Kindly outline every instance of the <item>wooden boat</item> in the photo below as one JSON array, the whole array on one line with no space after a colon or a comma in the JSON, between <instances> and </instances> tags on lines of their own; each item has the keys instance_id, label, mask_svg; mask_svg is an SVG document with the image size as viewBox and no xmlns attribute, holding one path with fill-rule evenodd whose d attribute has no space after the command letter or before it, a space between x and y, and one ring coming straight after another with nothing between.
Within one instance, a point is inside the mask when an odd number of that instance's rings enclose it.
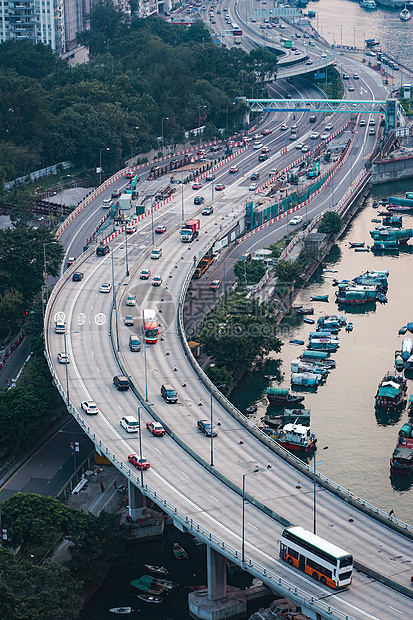
<instances>
[{"instance_id":1,"label":"wooden boat","mask_svg":"<svg viewBox=\"0 0 413 620\"><path fill-rule=\"evenodd\" d=\"M355 252L369 252L370 250L369 246L365 246L367 247L360 247L354 248Z\"/></svg>"},{"instance_id":2,"label":"wooden boat","mask_svg":"<svg viewBox=\"0 0 413 620\"><path fill-rule=\"evenodd\" d=\"M391 472L395 474L401 474L405 475L413 473L413 425L410 421L403 425L398 434L398 438L394 452L390 461Z\"/></svg>"},{"instance_id":3,"label":"wooden boat","mask_svg":"<svg viewBox=\"0 0 413 620\"><path fill-rule=\"evenodd\" d=\"M314 308L302 308L297 310L297 314L306 315L313 315L314 313Z\"/></svg>"},{"instance_id":4,"label":"wooden boat","mask_svg":"<svg viewBox=\"0 0 413 620\"><path fill-rule=\"evenodd\" d=\"M312 296L311 299L313 301L317 301L328 302L328 295L319 295L317 296Z\"/></svg>"},{"instance_id":5,"label":"wooden boat","mask_svg":"<svg viewBox=\"0 0 413 620\"><path fill-rule=\"evenodd\" d=\"M305 317L303 318L303 322L304 322L308 324L314 324L315 322L315 320L313 319L307 318L309 317Z\"/></svg>"},{"instance_id":6,"label":"wooden boat","mask_svg":"<svg viewBox=\"0 0 413 620\"><path fill-rule=\"evenodd\" d=\"M144 574L141 578L130 581L130 585L143 591L144 593L155 596L161 594L165 591L165 587L160 585L155 578Z\"/></svg>"},{"instance_id":7,"label":"wooden boat","mask_svg":"<svg viewBox=\"0 0 413 620\"><path fill-rule=\"evenodd\" d=\"M395 351L395 360L394 364L395 368L398 372L402 372L405 366L405 362L402 356L401 351ZM408 361L409 361L410 357L407 361L406 359L406 365Z\"/></svg>"},{"instance_id":8,"label":"wooden boat","mask_svg":"<svg viewBox=\"0 0 413 620\"><path fill-rule=\"evenodd\" d=\"M290 344L299 345L300 345L300 346L305 344L306 343L302 340L297 339L293 339L289 341Z\"/></svg>"},{"instance_id":9,"label":"wooden boat","mask_svg":"<svg viewBox=\"0 0 413 620\"><path fill-rule=\"evenodd\" d=\"M365 242L350 242L349 245L352 248L360 248L365 246Z\"/></svg>"},{"instance_id":10,"label":"wooden boat","mask_svg":"<svg viewBox=\"0 0 413 620\"><path fill-rule=\"evenodd\" d=\"M126 615L131 614L132 611L135 611L130 607L114 607L116 608L111 608L108 610L112 613L120 615Z\"/></svg>"},{"instance_id":11,"label":"wooden boat","mask_svg":"<svg viewBox=\"0 0 413 620\"><path fill-rule=\"evenodd\" d=\"M285 409L282 413L282 417L283 423L296 423L304 425L310 425L310 409Z\"/></svg>"},{"instance_id":12,"label":"wooden boat","mask_svg":"<svg viewBox=\"0 0 413 620\"><path fill-rule=\"evenodd\" d=\"M303 307L303 305L301 304L296 304L292 306L292 309L298 311L296 310L301 310Z\"/></svg>"},{"instance_id":13,"label":"wooden boat","mask_svg":"<svg viewBox=\"0 0 413 620\"><path fill-rule=\"evenodd\" d=\"M270 404L278 406L290 407L303 402L304 398L303 396L298 396L294 394L290 394L289 390L284 388L267 388L266 393L268 399Z\"/></svg>"},{"instance_id":14,"label":"wooden boat","mask_svg":"<svg viewBox=\"0 0 413 620\"><path fill-rule=\"evenodd\" d=\"M405 326L401 327L398 331L398 334L401 335L405 335L408 330L407 326Z\"/></svg>"},{"instance_id":15,"label":"wooden boat","mask_svg":"<svg viewBox=\"0 0 413 620\"><path fill-rule=\"evenodd\" d=\"M155 565L145 564L144 566L151 572L158 574L167 575L169 575L171 572L164 567Z\"/></svg>"},{"instance_id":16,"label":"wooden boat","mask_svg":"<svg viewBox=\"0 0 413 620\"><path fill-rule=\"evenodd\" d=\"M256 412L257 410L257 405L251 405L245 409L246 414L252 414Z\"/></svg>"},{"instance_id":17,"label":"wooden boat","mask_svg":"<svg viewBox=\"0 0 413 620\"><path fill-rule=\"evenodd\" d=\"M184 550L182 546L177 543L173 543L173 553L176 559L188 559L188 555L186 551Z\"/></svg>"},{"instance_id":18,"label":"wooden boat","mask_svg":"<svg viewBox=\"0 0 413 620\"><path fill-rule=\"evenodd\" d=\"M350 332L353 331L353 324L354 323L350 322L346 325L345 331L346 329L346 332Z\"/></svg>"},{"instance_id":19,"label":"wooden boat","mask_svg":"<svg viewBox=\"0 0 413 620\"><path fill-rule=\"evenodd\" d=\"M405 404L405 396L407 389L407 385L406 381L401 374L397 374L393 372L388 372L383 378L378 387L375 398L375 404L376 408L391 410L402 408Z\"/></svg>"},{"instance_id":20,"label":"wooden boat","mask_svg":"<svg viewBox=\"0 0 413 620\"><path fill-rule=\"evenodd\" d=\"M139 599L148 603L159 604L163 601L162 597L145 594L141 594L137 595Z\"/></svg>"},{"instance_id":21,"label":"wooden boat","mask_svg":"<svg viewBox=\"0 0 413 620\"><path fill-rule=\"evenodd\" d=\"M163 587L167 590L170 590L176 586L177 584L176 585L173 581L162 579L156 579L156 581L159 585Z\"/></svg>"}]
</instances>

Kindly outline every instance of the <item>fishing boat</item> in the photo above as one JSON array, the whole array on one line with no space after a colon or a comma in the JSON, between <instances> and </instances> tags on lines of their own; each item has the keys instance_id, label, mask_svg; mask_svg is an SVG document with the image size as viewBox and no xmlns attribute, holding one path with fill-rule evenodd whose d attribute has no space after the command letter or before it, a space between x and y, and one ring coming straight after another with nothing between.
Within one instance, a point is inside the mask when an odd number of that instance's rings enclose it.
<instances>
[{"instance_id":1,"label":"fishing boat","mask_svg":"<svg viewBox=\"0 0 413 620\"><path fill-rule=\"evenodd\" d=\"M403 367L401 370L403 370L404 369L408 373L406 374L410 374L413 369L413 355L412 355L405 361L403 361ZM396 364L396 358L395 360L395 366Z\"/></svg>"},{"instance_id":2,"label":"fishing boat","mask_svg":"<svg viewBox=\"0 0 413 620\"><path fill-rule=\"evenodd\" d=\"M403 407L405 403L405 396L407 389L406 381L401 374L397 374L393 372L388 372L383 378L378 387L375 398L375 404L376 408L380 408L388 410L393 409L397 409Z\"/></svg>"},{"instance_id":3,"label":"fishing boat","mask_svg":"<svg viewBox=\"0 0 413 620\"><path fill-rule=\"evenodd\" d=\"M396 351L395 354L395 360L394 364L395 368L398 372L402 372L405 367L405 363L407 364L410 359L410 358L405 362L401 354L401 351ZM413 357L412 360L413 362Z\"/></svg>"},{"instance_id":4,"label":"fishing boat","mask_svg":"<svg viewBox=\"0 0 413 620\"><path fill-rule=\"evenodd\" d=\"M389 216L384 216L382 220L382 225L397 228L401 228L402 226L402 215L391 215Z\"/></svg>"},{"instance_id":5,"label":"fishing boat","mask_svg":"<svg viewBox=\"0 0 413 620\"><path fill-rule=\"evenodd\" d=\"M283 424L290 423L295 423L305 425L310 425L310 417L311 411L308 409L285 409L282 413L282 420Z\"/></svg>"},{"instance_id":6,"label":"fishing boat","mask_svg":"<svg viewBox=\"0 0 413 620\"><path fill-rule=\"evenodd\" d=\"M173 553L176 559L180 560L184 559L188 559L188 555L186 551L184 550L182 546L175 542L174 544L173 542Z\"/></svg>"},{"instance_id":7,"label":"fishing boat","mask_svg":"<svg viewBox=\"0 0 413 620\"><path fill-rule=\"evenodd\" d=\"M164 567L155 565L147 564L143 565L151 572L158 574L167 575L171 574L170 573L170 571Z\"/></svg>"},{"instance_id":8,"label":"fishing boat","mask_svg":"<svg viewBox=\"0 0 413 620\"><path fill-rule=\"evenodd\" d=\"M306 315L313 315L314 313L314 308L303 308L303 307L297 310L297 314Z\"/></svg>"},{"instance_id":9,"label":"fishing boat","mask_svg":"<svg viewBox=\"0 0 413 620\"><path fill-rule=\"evenodd\" d=\"M317 364L328 367L330 369L334 369L336 365L335 360L329 358L330 353L326 351L305 350L299 357L302 361Z\"/></svg>"},{"instance_id":10,"label":"fishing boat","mask_svg":"<svg viewBox=\"0 0 413 620\"><path fill-rule=\"evenodd\" d=\"M335 342L331 342L326 339L322 339L318 340L311 340L308 346L309 349L315 351L322 351L335 352L339 348L339 344Z\"/></svg>"},{"instance_id":11,"label":"fishing boat","mask_svg":"<svg viewBox=\"0 0 413 620\"><path fill-rule=\"evenodd\" d=\"M306 343L302 340L296 339L292 339L288 342L291 344L298 345L303 345Z\"/></svg>"},{"instance_id":12,"label":"fishing boat","mask_svg":"<svg viewBox=\"0 0 413 620\"><path fill-rule=\"evenodd\" d=\"M158 595L163 593L166 588L158 583L156 578L152 577L148 575L143 575L141 578L130 581L130 585L138 589L142 590L145 594L154 595Z\"/></svg>"},{"instance_id":13,"label":"fishing boat","mask_svg":"<svg viewBox=\"0 0 413 620\"><path fill-rule=\"evenodd\" d=\"M155 596L147 594L140 594L138 595L137 595L139 599L148 603L157 604L158 604L162 603L163 599L159 596Z\"/></svg>"},{"instance_id":14,"label":"fishing boat","mask_svg":"<svg viewBox=\"0 0 413 620\"><path fill-rule=\"evenodd\" d=\"M406 324L407 330L411 333L413 333L413 322L410 322Z\"/></svg>"},{"instance_id":15,"label":"fishing boat","mask_svg":"<svg viewBox=\"0 0 413 620\"><path fill-rule=\"evenodd\" d=\"M374 241L372 249L373 253L378 253L399 254L399 246L398 242L393 240L394 241Z\"/></svg>"},{"instance_id":16,"label":"fishing boat","mask_svg":"<svg viewBox=\"0 0 413 620\"><path fill-rule=\"evenodd\" d=\"M412 206L397 204L390 204L387 206L387 210L390 214L395 213L411 213L411 212L413 208Z\"/></svg>"},{"instance_id":17,"label":"fishing boat","mask_svg":"<svg viewBox=\"0 0 413 620\"><path fill-rule=\"evenodd\" d=\"M397 443L390 462L391 472L397 474L408 474L413 473L413 425L410 421L403 425L398 434Z\"/></svg>"},{"instance_id":18,"label":"fishing boat","mask_svg":"<svg viewBox=\"0 0 413 620\"><path fill-rule=\"evenodd\" d=\"M132 611L135 611L130 607L113 607L115 608L111 608L108 610L112 613L120 615L126 615L131 614Z\"/></svg>"},{"instance_id":19,"label":"fishing boat","mask_svg":"<svg viewBox=\"0 0 413 620\"><path fill-rule=\"evenodd\" d=\"M345 314L340 314L338 315L324 315L319 317L317 321L317 325L322 325L327 328L329 328L331 324L337 325L341 327L345 325L347 321L347 318Z\"/></svg>"},{"instance_id":20,"label":"fishing boat","mask_svg":"<svg viewBox=\"0 0 413 620\"><path fill-rule=\"evenodd\" d=\"M267 424L269 428L265 428L265 427L262 429L264 433L271 436L273 434L274 430L278 428L284 424L283 420L281 415L277 416L273 416L267 415L260 420L265 424Z\"/></svg>"},{"instance_id":21,"label":"fishing boat","mask_svg":"<svg viewBox=\"0 0 413 620\"><path fill-rule=\"evenodd\" d=\"M353 330L353 324L354 323L350 322L346 325L345 331L346 329L346 332L352 332Z\"/></svg>"},{"instance_id":22,"label":"fishing boat","mask_svg":"<svg viewBox=\"0 0 413 620\"><path fill-rule=\"evenodd\" d=\"M376 10L377 6L375 0L361 0L359 4L361 5L359 6L365 9L365 10L372 11Z\"/></svg>"},{"instance_id":23,"label":"fishing boat","mask_svg":"<svg viewBox=\"0 0 413 620\"><path fill-rule=\"evenodd\" d=\"M304 322L308 324L315 324L315 320L313 319L307 318L309 317L304 317L303 319L303 323Z\"/></svg>"},{"instance_id":24,"label":"fishing boat","mask_svg":"<svg viewBox=\"0 0 413 620\"><path fill-rule=\"evenodd\" d=\"M323 379L323 375L310 372L299 372L295 373L291 373L291 385L309 388L316 388L322 383Z\"/></svg>"},{"instance_id":25,"label":"fishing boat","mask_svg":"<svg viewBox=\"0 0 413 620\"><path fill-rule=\"evenodd\" d=\"M304 401L304 396L299 396L290 393L288 389L282 388L266 388L266 395L271 405L281 406L286 407L290 407L298 404Z\"/></svg>"},{"instance_id":26,"label":"fishing boat","mask_svg":"<svg viewBox=\"0 0 413 620\"><path fill-rule=\"evenodd\" d=\"M248 415L255 413L257 410L257 405L252 405L248 407L247 407L245 411Z\"/></svg>"},{"instance_id":27,"label":"fishing boat","mask_svg":"<svg viewBox=\"0 0 413 620\"><path fill-rule=\"evenodd\" d=\"M370 251L370 247L368 246L364 247L358 247L354 248L355 252L368 252Z\"/></svg>"},{"instance_id":28,"label":"fishing boat","mask_svg":"<svg viewBox=\"0 0 413 620\"><path fill-rule=\"evenodd\" d=\"M174 588L177 584L176 585L173 581L162 579L158 579L157 577L156 581L160 586L165 587L166 590L170 590Z\"/></svg>"},{"instance_id":29,"label":"fishing boat","mask_svg":"<svg viewBox=\"0 0 413 620\"><path fill-rule=\"evenodd\" d=\"M328 302L328 295L318 295L317 296L313 296L312 295L311 300L314 301Z\"/></svg>"},{"instance_id":30,"label":"fishing boat","mask_svg":"<svg viewBox=\"0 0 413 620\"><path fill-rule=\"evenodd\" d=\"M290 423L284 425L282 428L276 431L275 440L282 446L290 451L302 453L308 453L315 450L317 441L314 433L311 432L309 427L298 424Z\"/></svg>"},{"instance_id":31,"label":"fishing boat","mask_svg":"<svg viewBox=\"0 0 413 620\"><path fill-rule=\"evenodd\" d=\"M404 335L408 331L408 327L406 326L404 326L400 328L398 332L399 335Z\"/></svg>"},{"instance_id":32,"label":"fishing boat","mask_svg":"<svg viewBox=\"0 0 413 620\"><path fill-rule=\"evenodd\" d=\"M349 242L349 246L352 248L360 248L365 246L365 242Z\"/></svg>"},{"instance_id":33,"label":"fishing boat","mask_svg":"<svg viewBox=\"0 0 413 620\"><path fill-rule=\"evenodd\" d=\"M411 339L409 338L404 338L402 342L402 346L401 350L402 354L402 358L406 361L412 355L413 349L413 343Z\"/></svg>"},{"instance_id":34,"label":"fishing boat","mask_svg":"<svg viewBox=\"0 0 413 620\"><path fill-rule=\"evenodd\" d=\"M407 8L406 9L406 5L401 12L399 16L402 21L407 21L411 19L411 15Z\"/></svg>"}]
</instances>

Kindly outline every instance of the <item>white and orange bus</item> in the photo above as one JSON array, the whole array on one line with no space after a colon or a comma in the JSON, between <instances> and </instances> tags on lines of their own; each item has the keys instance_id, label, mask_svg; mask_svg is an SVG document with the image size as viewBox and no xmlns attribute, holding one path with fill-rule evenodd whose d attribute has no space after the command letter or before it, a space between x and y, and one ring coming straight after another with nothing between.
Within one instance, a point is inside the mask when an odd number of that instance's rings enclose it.
<instances>
[{"instance_id":1,"label":"white and orange bus","mask_svg":"<svg viewBox=\"0 0 413 620\"><path fill-rule=\"evenodd\" d=\"M157 342L159 333L158 325L157 321L156 312L154 309L143 309L143 336L147 344L154 344Z\"/></svg>"},{"instance_id":2,"label":"white and orange bus","mask_svg":"<svg viewBox=\"0 0 413 620\"><path fill-rule=\"evenodd\" d=\"M280 557L292 565L300 569L322 583L333 588L341 588L349 586L352 580L353 562L353 556L322 538L299 526L294 526L283 529L280 541Z\"/></svg>"}]
</instances>

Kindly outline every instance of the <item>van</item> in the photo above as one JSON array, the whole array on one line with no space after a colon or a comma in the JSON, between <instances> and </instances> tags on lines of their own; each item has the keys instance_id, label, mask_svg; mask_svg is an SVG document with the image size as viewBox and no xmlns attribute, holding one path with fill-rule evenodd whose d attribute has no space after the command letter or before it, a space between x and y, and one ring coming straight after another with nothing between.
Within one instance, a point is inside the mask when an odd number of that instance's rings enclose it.
<instances>
[{"instance_id":1,"label":"van","mask_svg":"<svg viewBox=\"0 0 413 620\"><path fill-rule=\"evenodd\" d=\"M104 256L110 252L110 249L108 245L106 245L100 244L96 249L96 255L100 256Z\"/></svg>"},{"instance_id":2,"label":"van","mask_svg":"<svg viewBox=\"0 0 413 620\"><path fill-rule=\"evenodd\" d=\"M158 249L153 249L151 253L151 259L159 259L162 255L162 249L160 248L156 248Z\"/></svg>"},{"instance_id":3,"label":"van","mask_svg":"<svg viewBox=\"0 0 413 620\"><path fill-rule=\"evenodd\" d=\"M123 416L120 421L120 424L128 433L137 432L139 428L139 423L137 419L135 417L131 416Z\"/></svg>"},{"instance_id":4,"label":"van","mask_svg":"<svg viewBox=\"0 0 413 620\"><path fill-rule=\"evenodd\" d=\"M55 329L55 333L65 333L65 323L63 322L56 322Z\"/></svg>"},{"instance_id":5,"label":"van","mask_svg":"<svg viewBox=\"0 0 413 620\"><path fill-rule=\"evenodd\" d=\"M118 375L113 377L113 383L117 389L121 391L128 390L129 388L129 383L128 378L122 375Z\"/></svg>"},{"instance_id":6,"label":"van","mask_svg":"<svg viewBox=\"0 0 413 620\"><path fill-rule=\"evenodd\" d=\"M141 347L140 341L138 337L135 335L130 335L129 342L129 347L132 352L139 352Z\"/></svg>"},{"instance_id":7,"label":"van","mask_svg":"<svg viewBox=\"0 0 413 620\"><path fill-rule=\"evenodd\" d=\"M251 253L245 253L240 256L240 260L251 261L252 257Z\"/></svg>"},{"instance_id":8,"label":"van","mask_svg":"<svg viewBox=\"0 0 413 620\"><path fill-rule=\"evenodd\" d=\"M176 403L178 400L177 394L176 392L170 384L163 384L161 387L161 394L167 403Z\"/></svg>"}]
</instances>

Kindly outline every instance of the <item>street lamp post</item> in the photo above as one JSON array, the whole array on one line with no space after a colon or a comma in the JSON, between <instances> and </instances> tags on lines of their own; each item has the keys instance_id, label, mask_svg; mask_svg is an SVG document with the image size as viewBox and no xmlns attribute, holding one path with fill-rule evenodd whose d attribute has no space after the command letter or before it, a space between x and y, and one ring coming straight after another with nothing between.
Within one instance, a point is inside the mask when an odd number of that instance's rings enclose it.
<instances>
[{"instance_id":1,"label":"street lamp post","mask_svg":"<svg viewBox=\"0 0 413 620\"><path fill-rule=\"evenodd\" d=\"M316 458L317 451L315 451L314 454L314 470L313 479L314 483L313 494L313 533L316 534L316 468L318 465L322 465L322 461L317 461ZM328 445L322 448L324 450L328 449Z\"/></svg>"},{"instance_id":2,"label":"street lamp post","mask_svg":"<svg viewBox=\"0 0 413 620\"><path fill-rule=\"evenodd\" d=\"M114 264L113 253L113 249L112 247L111 256L112 278L112 288L113 292L112 307L115 313L115 324L117 340L117 351L119 351L119 342L118 321L116 303L116 292L114 280Z\"/></svg>"},{"instance_id":3,"label":"street lamp post","mask_svg":"<svg viewBox=\"0 0 413 620\"><path fill-rule=\"evenodd\" d=\"M126 270L126 274L127 278L129 276L128 259L128 234L126 231L126 225L125 227L125 246L126 244L125 252Z\"/></svg>"},{"instance_id":4,"label":"street lamp post","mask_svg":"<svg viewBox=\"0 0 413 620\"><path fill-rule=\"evenodd\" d=\"M151 214L151 222L152 240L152 244L153 246L155 242L154 239L154 228L153 209L153 197L152 192L150 196Z\"/></svg>"},{"instance_id":5,"label":"street lamp post","mask_svg":"<svg viewBox=\"0 0 413 620\"><path fill-rule=\"evenodd\" d=\"M213 431L212 433L213 425L213 400L212 389L213 383L214 382L210 381L210 416L211 434L210 441L211 439L210 446L210 466L213 467L214 465L213 442ZM218 389L226 386L226 384L223 384L215 387Z\"/></svg>"},{"instance_id":6,"label":"street lamp post","mask_svg":"<svg viewBox=\"0 0 413 620\"><path fill-rule=\"evenodd\" d=\"M199 146L201 143L201 128L200 130L201 125L200 112L201 108L207 108L207 106L205 105L200 105L198 106L199 116L199 124L198 128L199 140Z\"/></svg>"},{"instance_id":7,"label":"street lamp post","mask_svg":"<svg viewBox=\"0 0 413 620\"><path fill-rule=\"evenodd\" d=\"M182 201L181 208L182 221L184 221L184 192L183 175L183 171L181 171L181 197Z\"/></svg>"},{"instance_id":8,"label":"street lamp post","mask_svg":"<svg viewBox=\"0 0 413 620\"><path fill-rule=\"evenodd\" d=\"M105 148L101 148L99 152L99 164L100 162L99 169L99 185L101 185L101 181L102 165L102 151L108 151L111 149L108 147L103 147Z\"/></svg>"},{"instance_id":9,"label":"street lamp post","mask_svg":"<svg viewBox=\"0 0 413 620\"><path fill-rule=\"evenodd\" d=\"M43 248L44 268L44 285L46 289L46 303L48 303L48 296L47 277L47 270L46 255L46 251L45 249L46 245L53 245L57 243L55 242L44 242L43 244ZM42 298L43 300L43 295Z\"/></svg>"},{"instance_id":10,"label":"street lamp post","mask_svg":"<svg viewBox=\"0 0 413 620\"><path fill-rule=\"evenodd\" d=\"M163 124L164 120L169 120L169 117L163 117L161 122L162 128L162 155L164 152L164 126Z\"/></svg>"},{"instance_id":11,"label":"street lamp post","mask_svg":"<svg viewBox=\"0 0 413 620\"><path fill-rule=\"evenodd\" d=\"M342 51L342 45L343 41L342 43L343 28L342 24L336 26L339 27L340 27L341 31L340 47Z\"/></svg>"},{"instance_id":12,"label":"street lamp post","mask_svg":"<svg viewBox=\"0 0 413 620\"><path fill-rule=\"evenodd\" d=\"M68 174L66 175L61 175L60 178L59 182L60 190L60 213L61 219L63 216L63 212L62 207L63 209L62 198L62 178L72 177L70 176L72 175Z\"/></svg>"},{"instance_id":13,"label":"street lamp post","mask_svg":"<svg viewBox=\"0 0 413 620\"><path fill-rule=\"evenodd\" d=\"M242 487L242 554L241 552L242 557L241 560L243 565L245 558L245 478L250 474L254 474L260 472L259 467L250 472L246 473L242 476L243 480Z\"/></svg>"},{"instance_id":14,"label":"street lamp post","mask_svg":"<svg viewBox=\"0 0 413 620\"><path fill-rule=\"evenodd\" d=\"M67 347L66 340L67 336L71 334L75 334L79 333L79 329L75 331L67 332L64 333L64 345L65 363L66 385L66 396L67 394L66 403L68 408L70 403L69 396L69 385L68 370L67 351Z\"/></svg>"},{"instance_id":15,"label":"street lamp post","mask_svg":"<svg viewBox=\"0 0 413 620\"><path fill-rule=\"evenodd\" d=\"M66 433L72 435L73 452L74 460L74 474L76 477L77 467L76 452L80 450L75 448L77 448L75 440L75 435L83 435L83 433L77 433L70 431L66 431L61 429L57 432L62 433Z\"/></svg>"}]
</instances>

